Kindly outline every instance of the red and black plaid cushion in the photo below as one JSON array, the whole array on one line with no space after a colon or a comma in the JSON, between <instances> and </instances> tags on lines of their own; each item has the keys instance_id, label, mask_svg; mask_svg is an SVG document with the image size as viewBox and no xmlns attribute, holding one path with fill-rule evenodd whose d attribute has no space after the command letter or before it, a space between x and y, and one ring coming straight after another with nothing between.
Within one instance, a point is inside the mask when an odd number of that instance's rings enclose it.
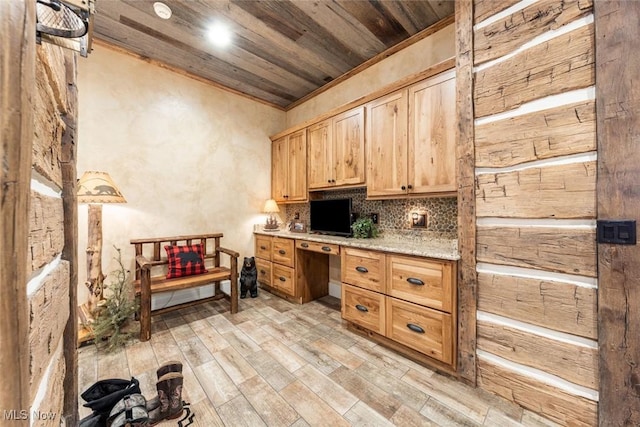
<instances>
[{"instance_id":1,"label":"red and black plaid cushion","mask_svg":"<svg viewBox=\"0 0 640 427\"><path fill-rule=\"evenodd\" d=\"M169 269L167 275L167 279L205 273L208 272L204 265L203 249L201 244L195 244L193 245L180 246L166 245L165 248L169 264Z\"/></svg>"}]
</instances>

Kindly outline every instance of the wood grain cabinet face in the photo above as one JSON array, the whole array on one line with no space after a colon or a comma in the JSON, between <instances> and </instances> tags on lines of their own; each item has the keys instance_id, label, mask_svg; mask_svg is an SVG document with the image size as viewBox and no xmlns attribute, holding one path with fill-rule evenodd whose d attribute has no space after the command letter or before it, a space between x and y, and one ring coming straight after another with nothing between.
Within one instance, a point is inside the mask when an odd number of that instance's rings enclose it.
<instances>
[{"instance_id":1,"label":"wood grain cabinet face","mask_svg":"<svg viewBox=\"0 0 640 427\"><path fill-rule=\"evenodd\" d=\"M354 285L374 291L384 293L386 289L385 276L385 254L378 252L352 248L343 248L341 264L341 273L342 281L352 285Z\"/></svg>"},{"instance_id":2,"label":"wood grain cabinet face","mask_svg":"<svg viewBox=\"0 0 640 427\"><path fill-rule=\"evenodd\" d=\"M367 117L366 133L367 141L367 159L366 178L368 198L396 198L406 196L426 194L451 194L457 191L456 183L455 120L455 71L447 71L402 90L390 94L370 102L366 107Z\"/></svg>"},{"instance_id":3,"label":"wood grain cabinet face","mask_svg":"<svg viewBox=\"0 0 640 427\"><path fill-rule=\"evenodd\" d=\"M271 261L272 247L272 237L266 236L256 235L255 240L255 253L256 257L264 260Z\"/></svg>"},{"instance_id":4,"label":"wood grain cabinet face","mask_svg":"<svg viewBox=\"0 0 640 427\"><path fill-rule=\"evenodd\" d=\"M360 185L365 183L364 138L364 106L340 114L316 124L308 128L309 159L308 174L309 189L316 189Z\"/></svg>"},{"instance_id":5,"label":"wood grain cabinet face","mask_svg":"<svg viewBox=\"0 0 640 427\"><path fill-rule=\"evenodd\" d=\"M370 102L366 107L367 117L366 137L367 143L367 166L366 170L367 190L367 197L386 196L402 196L406 194L407 187L407 90L404 89Z\"/></svg>"},{"instance_id":6,"label":"wood grain cabinet face","mask_svg":"<svg viewBox=\"0 0 640 427\"><path fill-rule=\"evenodd\" d=\"M391 339L445 363L451 365L453 361L453 323L451 315L415 304L388 297L386 301L386 336Z\"/></svg>"},{"instance_id":7,"label":"wood grain cabinet face","mask_svg":"<svg viewBox=\"0 0 640 427\"><path fill-rule=\"evenodd\" d=\"M387 265L388 295L449 313L452 311L455 270L455 264L450 262L432 260L416 257L393 255L387 255Z\"/></svg>"},{"instance_id":8,"label":"wood grain cabinet face","mask_svg":"<svg viewBox=\"0 0 640 427\"><path fill-rule=\"evenodd\" d=\"M385 296L381 294L356 287L343 283L342 286L342 317L346 320L350 321L368 329L383 335L385 334Z\"/></svg>"},{"instance_id":9,"label":"wood grain cabinet face","mask_svg":"<svg viewBox=\"0 0 640 427\"><path fill-rule=\"evenodd\" d=\"M272 146L272 198L280 203L307 201L308 198L307 193L307 145L306 130L304 129L273 141Z\"/></svg>"},{"instance_id":10,"label":"wood grain cabinet face","mask_svg":"<svg viewBox=\"0 0 640 427\"><path fill-rule=\"evenodd\" d=\"M258 282L262 283L268 286L272 286L272 263L269 261L260 258L256 258L256 265L258 277Z\"/></svg>"},{"instance_id":11,"label":"wood grain cabinet face","mask_svg":"<svg viewBox=\"0 0 640 427\"><path fill-rule=\"evenodd\" d=\"M411 193L452 193L457 191L456 182L456 154L455 127L456 123L455 108L456 104L455 73L448 72L409 87L409 123L408 146L408 183L412 185Z\"/></svg>"},{"instance_id":12,"label":"wood grain cabinet face","mask_svg":"<svg viewBox=\"0 0 640 427\"><path fill-rule=\"evenodd\" d=\"M293 268L294 266L295 253L294 249L295 241L292 239L288 239L284 238L274 237L272 243L272 262L280 264Z\"/></svg>"},{"instance_id":13,"label":"wood grain cabinet face","mask_svg":"<svg viewBox=\"0 0 640 427\"><path fill-rule=\"evenodd\" d=\"M294 269L289 267L274 263L272 266L272 286L285 293L291 296L295 296L295 278Z\"/></svg>"}]
</instances>

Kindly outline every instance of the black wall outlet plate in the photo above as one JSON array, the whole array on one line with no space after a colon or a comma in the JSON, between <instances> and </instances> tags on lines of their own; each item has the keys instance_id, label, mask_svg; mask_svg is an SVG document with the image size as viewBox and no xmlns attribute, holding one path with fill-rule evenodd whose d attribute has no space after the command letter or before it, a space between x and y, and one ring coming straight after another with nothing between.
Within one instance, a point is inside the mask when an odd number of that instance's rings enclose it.
<instances>
[{"instance_id":1,"label":"black wall outlet plate","mask_svg":"<svg viewBox=\"0 0 640 427\"><path fill-rule=\"evenodd\" d=\"M636 245L636 220L597 220L597 242L600 243L620 244L631 245Z\"/></svg>"}]
</instances>

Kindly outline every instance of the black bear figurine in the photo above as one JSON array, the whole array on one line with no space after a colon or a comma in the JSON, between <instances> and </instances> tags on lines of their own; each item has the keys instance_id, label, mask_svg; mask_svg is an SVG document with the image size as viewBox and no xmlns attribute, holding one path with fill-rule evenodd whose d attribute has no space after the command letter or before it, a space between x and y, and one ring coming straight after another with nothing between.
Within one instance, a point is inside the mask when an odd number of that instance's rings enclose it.
<instances>
[{"instance_id":1,"label":"black bear figurine","mask_svg":"<svg viewBox=\"0 0 640 427\"><path fill-rule=\"evenodd\" d=\"M242 299L246 298L247 291L249 291L251 298L256 298L258 295L257 274L257 270L255 261L255 257L244 257L243 265L241 271L240 279L241 287L240 298Z\"/></svg>"}]
</instances>

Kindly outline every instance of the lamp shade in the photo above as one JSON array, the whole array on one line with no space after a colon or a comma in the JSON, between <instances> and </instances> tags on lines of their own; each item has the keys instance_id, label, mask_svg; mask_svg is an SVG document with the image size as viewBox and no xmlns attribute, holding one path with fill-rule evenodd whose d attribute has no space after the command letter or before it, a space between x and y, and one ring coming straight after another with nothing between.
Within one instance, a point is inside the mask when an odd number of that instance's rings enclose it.
<instances>
[{"instance_id":1,"label":"lamp shade","mask_svg":"<svg viewBox=\"0 0 640 427\"><path fill-rule=\"evenodd\" d=\"M272 199L270 199L266 201L263 211L265 213L276 213L280 212L276 202Z\"/></svg>"},{"instance_id":2,"label":"lamp shade","mask_svg":"<svg viewBox=\"0 0 640 427\"><path fill-rule=\"evenodd\" d=\"M78 182L78 188L77 199L78 203L100 204L107 203L126 203L126 200L111 178L108 173L95 171L86 171L82 176Z\"/></svg>"}]
</instances>

